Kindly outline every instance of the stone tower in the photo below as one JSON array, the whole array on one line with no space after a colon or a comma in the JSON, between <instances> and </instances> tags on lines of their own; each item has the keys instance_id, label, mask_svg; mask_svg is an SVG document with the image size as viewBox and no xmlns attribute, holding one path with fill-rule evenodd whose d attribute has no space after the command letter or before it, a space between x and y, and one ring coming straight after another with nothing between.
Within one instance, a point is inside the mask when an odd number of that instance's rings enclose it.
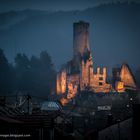
<instances>
[{"instance_id":1,"label":"stone tower","mask_svg":"<svg viewBox=\"0 0 140 140\"><path fill-rule=\"evenodd\" d=\"M81 21L79 22L77 22L73 24L73 57L75 64L75 65L77 68L78 70L81 62L81 57L84 57L82 56L86 54L88 55L90 50L89 47L89 23Z\"/></svg>"}]
</instances>

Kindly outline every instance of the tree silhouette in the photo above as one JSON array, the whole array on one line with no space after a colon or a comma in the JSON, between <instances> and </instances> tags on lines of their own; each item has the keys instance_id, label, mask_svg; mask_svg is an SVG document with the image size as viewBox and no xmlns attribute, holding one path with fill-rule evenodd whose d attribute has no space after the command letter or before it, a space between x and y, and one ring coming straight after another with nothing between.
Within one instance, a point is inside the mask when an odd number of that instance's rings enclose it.
<instances>
[{"instance_id":1,"label":"tree silhouette","mask_svg":"<svg viewBox=\"0 0 140 140\"><path fill-rule=\"evenodd\" d=\"M18 53L15 58L15 65L9 64L7 59L4 54L2 49L0 49L0 94L3 95L11 93L17 91L23 91L28 93L30 92L33 94L38 94L42 95L49 96L52 90L53 88L54 90L55 84L56 72L50 56L47 52L48 51L43 51L41 52L39 57L33 56L32 56L30 60L25 54Z\"/></svg>"},{"instance_id":2,"label":"tree silhouette","mask_svg":"<svg viewBox=\"0 0 140 140\"><path fill-rule=\"evenodd\" d=\"M56 74L53 63L52 62L51 58L47 52L48 51L44 51L40 53L40 57L32 56L30 60L25 54L17 54L17 56L15 58L15 63L16 81L16 86L17 90L21 90L24 91L31 92L34 94L46 95L46 96L50 94L51 90L54 88L55 84L55 78Z\"/></svg>"},{"instance_id":3,"label":"tree silhouette","mask_svg":"<svg viewBox=\"0 0 140 140\"><path fill-rule=\"evenodd\" d=\"M12 87L11 88L12 82L12 78L11 73L12 75L11 71L12 73L12 65L9 65L7 58L6 58L4 53L2 49L0 49L0 94L3 95L8 94L6 93L10 92Z\"/></svg>"},{"instance_id":4,"label":"tree silhouette","mask_svg":"<svg viewBox=\"0 0 140 140\"><path fill-rule=\"evenodd\" d=\"M16 86L17 90L26 90L26 91L30 90L30 72L31 74L30 69L30 61L26 55L24 54L20 54L20 53L16 55L15 60L15 64L16 80Z\"/></svg>"}]
</instances>

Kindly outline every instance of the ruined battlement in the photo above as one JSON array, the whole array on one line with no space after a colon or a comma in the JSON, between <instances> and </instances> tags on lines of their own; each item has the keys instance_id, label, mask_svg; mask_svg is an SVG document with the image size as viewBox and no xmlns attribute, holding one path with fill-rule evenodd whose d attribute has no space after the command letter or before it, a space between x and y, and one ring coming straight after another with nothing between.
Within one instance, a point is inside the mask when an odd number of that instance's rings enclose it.
<instances>
[{"instance_id":1,"label":"ruined battlement","mask_svg":"<svg viewBox=\"0 0 140 140\"><path fill-rule=\"evenodd\" d=\"M102 67L97 67L96 72L96 74L94 71L94 74L102 75L106 75L107 73L107 68L106 67L100 68Z\"/></svg>"}]
</instances>

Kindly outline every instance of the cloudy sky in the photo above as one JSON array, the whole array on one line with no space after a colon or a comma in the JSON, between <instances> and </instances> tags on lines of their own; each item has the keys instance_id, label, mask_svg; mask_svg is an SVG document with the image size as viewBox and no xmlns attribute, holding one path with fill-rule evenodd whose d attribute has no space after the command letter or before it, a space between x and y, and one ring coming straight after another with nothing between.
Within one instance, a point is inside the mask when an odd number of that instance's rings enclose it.
<instances>
[{"instance_id":1,"label":"cloudy sky","mask_svg":"<svg viewBox=\"0 0 140 140\"><path fill-rule=\"evenodd\" d=\"M73 51L72 49L73 47L73 22L76 22L80 20L83 20L90 23L90 46L93 54L94 60L94 66L106 66L109 68L113 67L124 62L129 64L136 69L140 67L139 63L140 55L140 38L139 40L140 32L140 4L108 4L100 6L96 6L105 3L115 3L119 1L117 0L0 0L0 12L2 12L0 15L0 48L4 50L6 56L9 62L14 62L14 59L17 53L24 53L30 57L33 55L38 56L41 51L46 50L50 54L55 65L58 70L65 62L71 59ZM131 2L132 1L139 2L139 0L119 0L121 2L127 1ZM35 10L24 10L26 9L37 9ZM46 10L41 12L37 10ZM11 10L17 11L13 13ZM75 10L80 10L78 12Z\"/></svg>"},{"instance_id":2,"label":"cloudy sky","mask_svg":"<svg viewBox=\"0 0 140 140\"><path fill-rule=\"evenodd\" d=\"M6 12L10 10L15 10L32 9L49 10L53 11L62 10L81 10L86 9L86 8L95 6L103 3L107 3L119 1L121 2L126 1L134 1L139 2L139 0L0 0L0 12Z\"/></svg>"}]
</instances>

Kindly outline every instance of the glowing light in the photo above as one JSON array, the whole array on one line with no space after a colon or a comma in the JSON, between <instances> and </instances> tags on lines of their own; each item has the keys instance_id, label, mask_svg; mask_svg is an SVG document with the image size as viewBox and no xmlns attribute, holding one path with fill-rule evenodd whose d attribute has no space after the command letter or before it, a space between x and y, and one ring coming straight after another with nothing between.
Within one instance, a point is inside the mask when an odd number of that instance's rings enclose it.
<instances>
[{"instance_id":1,"label":"glowing light","mask_svg":"<svg viewBox=\"0 0 140 140\"><path fill-rule=\"evenodd\" d=\"M119 81L118 83L117 81L115 86L117 91L119 92L123 92L124 90L124 83Z\"/></svg>"},{"instance_id":2,"label":"glowing light","mask_svg":"<svg viewBox=\"0 0 140 140\"><path fill-rule=\"evenodd\" d=\"M73 85L70 81L68 84L68 92L66 98L61 98L61 100L60 101L63 106L69 102L70 100L74 98L77 92L77 85Z\"/></svg>"},{"instance_id":3,"label":"glowing light","mask_svg":"<svg viewBox=\"0 0 140 140\"><path fill-rule=\"evenodd\" d=\"M61 98L60 101L63 106L69 102L69 100L65 98Z\"/></svg>"}]
</instances>

